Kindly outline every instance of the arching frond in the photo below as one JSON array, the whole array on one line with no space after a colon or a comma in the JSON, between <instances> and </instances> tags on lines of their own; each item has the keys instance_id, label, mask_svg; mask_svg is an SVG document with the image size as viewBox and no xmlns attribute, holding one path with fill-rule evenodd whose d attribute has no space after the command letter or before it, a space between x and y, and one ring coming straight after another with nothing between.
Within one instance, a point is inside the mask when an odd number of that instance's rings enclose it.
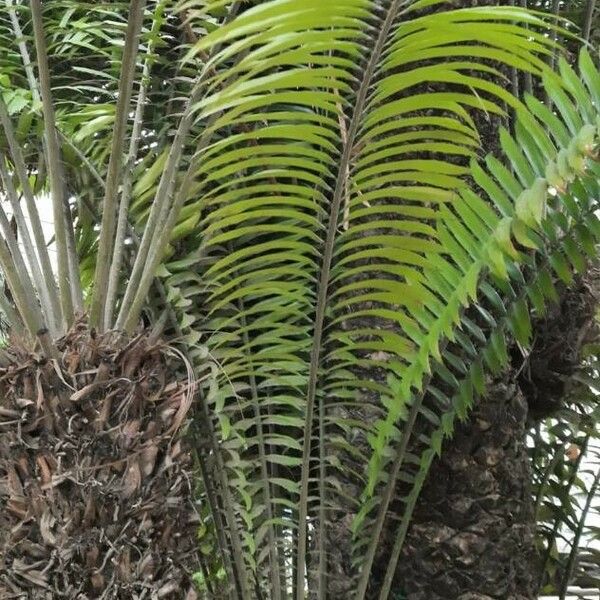
<instances>
[{"instance_id":1,"label":"arching frond","mask_svg":"<svg viewBox=\"0 0 600 600\"><path fill-rule=\"evenodd\" d=\"M437 233L444 246L444 255L430 254L430 268L424 270L426 286L445 299L443 308L429 324L431 354L423 350L416 368L428 379L403 389L400 379L395 388L410 398L404 410L391 411L378 423L374 458L386 437L393 438L393 427L399 427L399 441L393 457L387 463L383 502L377 501L376 533L380 532L400 474L412 481L405 498L394 550L380 597L386 597L418 494L435 454L440 452L443 438L452 434L455 419L465 419L476 395L485 391L485 371L496 373L508 362L506 339L508 335L526 348L531 343L531 315L543 311L545 303L557 298L552 281L557 277L569 285L572 271L583 272L587 261L595 258L600 224L598 220L598 114L592 102L599 89L598 74L586 52L581 53L581 80L565 62L561 62L562 83L546 74L545 85L557 100L559 116L545 119L551 113L534 98L527 98L532 111L518 110L515 138L502 131L501 146L514 172L490 156L485 170L473 163L472 172L476 183L485 191L491 203L486 204L474 194L466 191L441 211ZM372 522L365 532L370 541L367 568L373 559L376 545ZM372 507L366 502L359 516L357 530ZM419 440L409 441L413 428L420 432ZM421 456L413 465L408 459L409 442L411 455Z\"/></svg>"},{"instance_id":2,"label":"arching frond","mask_svg":"<svg viewBox=\"0 0 600 600\"><path fill-rule=\"evenodd\" d=\"M306 589L322 600L336 577L347 578L356 598L387 597L414 504L434 456L485 387L486 373L497 372L508 359L507 337L526 347L531 336L530 309L540 312L554 296L553 278L566 281L595 254L600 228L597 220L600 77L588 53L581 53L579 76L561 59L558 76L547 68L547 58L561 51L550 32L567 33L541 15L506 6L449 10L441 0L378 0L158 1L86 6L72 0L13 4L7 0L8 13L0 16L0 43L11 49L0 57L3 188L14 199L21 190L35 212L34 196L52 193L61 278L43 266L45 243L34 238L24 259L7 225L2 227L0 259L19 313L8 317L43 343L48 354L77 309L90 309L94 326L134 331L145 309L179 317L169 325L199 366L213 370L197 413L198 465L202 475L202 543L220 551L206 578L213 583L222 565L230 598L305 599ZM531 96L522 102L507 92L507 71L523 71L552 97L555 113ZM341 533L352 543L352 573L332 574L328 559L337 549L330 522L342 523ZM396 542L380 589L368 589L382 531L394 531ZM481 147L483 127L516 114L513 130L499 133L504 162Z\"/></svg>"},{"instance_id":3,"label":"arching frond","mask_svg":"<svg viewBox=\"0 0 600 600\"><path fill-rule=\"evenodd\" d=\"M533 28L543 26L539 18L510 9L428 13L423 3L374 9L370 2L354 1L327 5L281 1L258 5L197 43L190 56L215 46L219 48L207 66L219 73L206 78L206 96L195 105L196 117L206 125L190 191L203 202L197 281L185 280L186 263L168 265L176 292L185 304L192 298L206 309L205 343L221 366L220 383L208 398L219 417L241 519L248 566L263 575L276 559L266 541L277 535L279 560L290 561L290 539L296 565L296 597L303 597L305 558L309 556L308 582L324 596L327 583L327 515L331 512L355 513L356 561L360 567L377 533L370 527L369 508L381 505L381 480L388 476L391 452L402 433L410 437L412 393L423 388L468 304L475 300L479 278L494 257L500 270L510 229L488 203L458 189L478 151L479 138L472 110L503 114L505 107L526 111L499 83L503 77L490 60L542 75L551 40L514 24L523 17ZM340 487L340 447L355 452L356 480L363 497ZM361 417L361 407L381 417L373 430L361 431L370 421ZM485 226L476 244L467 241L472 220ZM355 429L371 446L352 449L349 442ZM418 406L414 416L426 414L439 426L441 416ZM441 432L426 447L441 445ZM265 473L273 485L264 487ZM370 464L366 479L360 471Z\"/></svg>"}]
</instances>

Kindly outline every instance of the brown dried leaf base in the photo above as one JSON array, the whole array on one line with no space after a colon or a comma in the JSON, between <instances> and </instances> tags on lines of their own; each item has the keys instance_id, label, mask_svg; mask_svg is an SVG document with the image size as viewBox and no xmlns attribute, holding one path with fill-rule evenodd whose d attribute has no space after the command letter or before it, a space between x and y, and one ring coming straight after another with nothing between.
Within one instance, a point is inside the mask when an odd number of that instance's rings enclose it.
<instances>
[{"instance_id":1,"label":"brown dried leaf base","mask_svg":"<svg viewBox=\"0 0 600 600\"><path fill-rule=\"evenodd\" d=\"M11 348L12 364L0 370L0 600L15 598L52 599L114 599L197 598L191 583L191 574L198 569L196 549L197 516L193 505L193 481L190 455L178 431L190 407L193 384L182 377L182 361L166 346L143 335L128 340L114 333L94 337L81 322L59 345L60 363L43 359L20 348Z\"/></svg>"}]
</instances>

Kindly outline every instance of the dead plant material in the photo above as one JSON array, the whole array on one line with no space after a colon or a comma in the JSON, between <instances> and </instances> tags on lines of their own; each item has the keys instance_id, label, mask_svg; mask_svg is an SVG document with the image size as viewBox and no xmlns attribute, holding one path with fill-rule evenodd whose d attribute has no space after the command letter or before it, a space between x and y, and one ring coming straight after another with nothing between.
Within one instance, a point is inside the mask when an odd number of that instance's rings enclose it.
<instances>
[{"instance_id":1,"label":"dead plant material","mask_svg":"<svg viewBox=\"0 0 600 600\"><path fill-rule=\"evenodd\" d=\"M190 575L197 570L197 518L194 508L191 457L180 433L194 388L177 352L143 334L128 340L115 333L92 335L82 322L59 343L60 361L50 361L19 348L11 348L12 363L0 371L0 600L16 598L47 599L196 599Z\"/></svg>"}]
</instances>

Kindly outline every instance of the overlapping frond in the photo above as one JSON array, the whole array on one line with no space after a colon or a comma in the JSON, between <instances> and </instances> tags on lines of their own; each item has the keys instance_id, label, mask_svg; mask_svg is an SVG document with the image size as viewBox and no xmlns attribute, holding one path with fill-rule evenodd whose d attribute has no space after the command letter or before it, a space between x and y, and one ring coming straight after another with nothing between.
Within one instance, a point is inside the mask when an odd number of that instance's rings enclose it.
<instances>
[{"instance_id":1,"label":"overlapping frond","mask_svg":"<svg viewBox=\"0 0 600 600\"><path fill-rule=\"evenodd\" d=\"M46 36L57 130L66 182L66 192L76 200L71 210L76 219L75 235L80 261L82 286L87 293L93 280L97 235L96 225L102 213L101 204L110 154L122 53L129 8L127 3L98 4L88 5L70 0L58 1L43 5L44 31ZM141 105L141 114L128 124L128 135L136 139L134 156L129 159L128 178L139 182L146 196L137 203L127 218L139 235L146 218L153 187L146 187L151 175L148 168L169 144L172 131L179 118L181 97L189 93L191 80L196 71L182 66L180 59L186 51L188 42L183 24L170 0L151 0L147 5L140 37L139 72L133 87L133 102ZM4 40L2 57L3 93L28 170L36 175L35 192L48 191L47 171L42 148L42 127L40 98L36 70L36 59L29 3L12 0L3 1L6 6L0 17L0 34ZM129 227L128 244L135 232ZM119 287L123 285L125 277L121 272ZM185 232L185 221L177 223Z\"/></svg>"},{"instance_id":2,"label":"overlapping frond","mask_svg":"<svg viewBox=\"0 0 600 600\"><path fill-rule=\"evenodd\" d=\"M403 390L401 378L394 383L401 397L409 398L402 410L391 411L377 424L378 440L392 438L395 425L399 430L399 442L385 469L386 481L382 495L376 494L378 530L386 520L385 513L398 488L407 491L401 499L401 516L393 554L380 598L386 598L417 496L435 454L440 452L443 438L452 434L455 418L464 419L477 394L485 392L485 372L497 373L508 362L507 337L526 347L531 343L531 315L542 312L546 303L557 298L553 280L557 278L570 285L573 272L583 272L589 259L595 258L599 232L598 215L598 112L592 100L598 93L598 73L586 52L581 53L581 80L565 62L560 63L562 82L547 74L545 84L556 100L559 115L554 115L534 98L527 99L530 110L519 109L514 138L506 132L501 133L502 148L513 170L489 156L485 170L473 163L472 176L491 202L486 203L471 192L465 192L440 211L437 232L445 251L428 255L429 267L424 268L425 286L445 300L441 311L436 313L435 305L430 305L433 317L428 324L429 343L419 343L420 358L410 366L424 378ZM364 532L371 545L370 561L374 557L373 522ZM362 520L372 507L366 503L356 525L360 542ZM419 432L419 438L411 441L408 436L413 428Z\"/></svg>"},{"instance_id":3,"label":"overlapping frond","mask_svg":"<svg viewBox=\"0 0 600 600\"><path fill-rule=\"evenodd\" d=\"M207 64L206 93L195 105L195 118L204 123L212 139L200 149L190 194L202 199L201 245L195 257L199 277L186 292L184 262L169 267L183 306L193 298L208 315L203 343L220 366L219 384L207 397L219 418L248 564L269 589L274 560L284 565L284 577L292 578L291 560L296 560L296 595L303 594L304 555L309 555L308 582L325 595L327 555L330 551L325 524L328 513L359 514L356 530L358 560L367 551L358 494L343 485L336 469L355 469L357 490L364 490L362 501L373 507L389 465L390 450L402 429L412 392L422 387L434 361L441 359L441 345L459 322L463 304L474 297L479 274L487 266L485 251L466 278L446 257L445 243L454 235L436 224L458 211L461 220L474 209L455 194L480 144L472 110L496 113L523 107L504 90L498 63L541 74L551 40L535 30L543 21L514 9L430 12L431 3L391 3L384 8L359 0L329 4L280 0L255 6L199 42L189 57L216 46L218 50ZM496 250L506 233L501 227L488 244ZM474 205L481 215L495 214L483 200ZM354 434L371 443L351 446ZM340 449L355 456L342 465ZM444 293L465 278L450 298ZM525 29L514 23L525 20L535 29ZM444 291L434 286L436 272ZM371 455L367 479L362 475ZM381 418L371 431L373 415ZM273 555L273 535L279 556Z\"/></svg>"},{"instance_id":4,"label":"overlapping frond","mask_svg":"<svg viewBox=\"0 0 600 600\"><path fill-rule=\"evenodd\" d=\"M210 363L213 373L197 413L203 547L219 555L203 576L216 587L224 577L231 598L304 599L307 586L321 600L339 583L361 600L367 595L371 569L384 528L398 533L382 588L368 593L386 599L411 513L434 456L485 386L486 373L498 371L507 359L507 335L526 347L531 333L529 310L540 311L554 296L553 277L569 282L572 268L583 269L597 242L599 76L588 54L581 54L581 78L562 61L560 78L547 71L545 58L557 49L543 17L510 7L445 10L441 0L307 0L150 2L143 14L143 3L84 6L71 0L42 4L36 0L38 56L41 40L49 47L44 118L25 50L32 44L28 10L20 6L0 19L0 45L22 26L22 40L0 60L9 118L2 124L7 142L13 128L25 152L22 158L4 143L1 157L27 196L27 168L36 172L36 190L72 195L79 204L74 232L80 257L78 280L89 290L94 268L102 274L91 294L93 324L133 331L144 308L154 305L179 319L169 325L198 366ZM26 327L37 333L52 300L19 280L7 227L0 248ZM511 167L490 156L482 167L479 128L487 115L518 114L514 133L502 132L499 141ZM521 70L542 81L558 110L554 113L532 97L523 104L506 91L506 70ZM331 573L328 565L341 535L353 542L353 573ZM45 174L48 160L66 169L67 190ZM42 124L58 148L42 143ZM469 176L482 196L464 187ZM74 253L67 236L58 245ZM106 209L100 233L94 224ZM102 259L95 261L99 236Z\"/></svg>"},{"instance_id":5,"label":"overlapping frond","mask_svg":"<svg viewBox=\"0 0 600 600\"><path fill-rule=\"evenodd\" d=\"M338 114L341 97L350 90L353 65L358 58L369 3L353 0L329 6L316 2L299 3L277 2L254 8L201 42L207 46L227 39L229 43L214 57L215 66L232 62L234 66L209 81L209 92L197 108L199 118L210 120L216 138L202 154L196 177L196 192L202 199L202 265L203 303L206 308L205 343L222 369L218 390L207 398L219 416L228 466L234 475L230 480L238 499L249 566L262 574L265 561L270 564L270 572L291 561L291 546L284 537L295 534L299 498L298 469L301 463L304 420L303 392L307 383L316 277L326 214L327 195L340 137ZM280 585L271 578L271 586Z\"/></svg>"}]
</instances>

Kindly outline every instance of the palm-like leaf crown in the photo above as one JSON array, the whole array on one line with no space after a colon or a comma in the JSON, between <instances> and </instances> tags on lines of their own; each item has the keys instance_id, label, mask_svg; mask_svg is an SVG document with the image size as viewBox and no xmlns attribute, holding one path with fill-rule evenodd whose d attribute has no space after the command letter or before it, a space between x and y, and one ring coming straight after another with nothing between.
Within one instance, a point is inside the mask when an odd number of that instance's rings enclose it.
<instances>
[{"instance_id":1,"label":"palm-like leaf crown","mask_svg":"<svg viewBox=\"0 0 600 600\"><path fill-rule=\"evenodd\" d=\"M498 372L507 360L506 334L527 345L531 332L529 310L540 311L554 297L553 276L569 281L572 269L583 269L600 233L595 211L598 196L598 117L600 78L588 53L580 55L580 77L561 59L559 77L545 67L555 44L542 17L512 8L440 10L440 0L338 0L273 0L248 7L242 2L155 2L144 12L144 1L85 18L75 4L56 24L54 6L43 16L38 0L31 3L40 83L32 74L28 98L25 43L6 59L8 109L4 118L7 193L13 170L26 197L32 197L24 169L43 153L39 136L29 135L30 155L19 156L18 144L10 144L20 95L44 116L49 179L39 183L53 191L56 222L64 222L59 153L80 206L76 230L79 255L87 255L76 270L68 220L57 232L60 271L86 286L95 272L88 304L93 325L133 330L152 290L180 316L175 327L197 365L210 360L215 373L203 399L200 453L206 518L205 549L218 548L232 596L246 600L259 593L274 598L304 598L306 584L322 599L329 585L330 519L342 521L353 541L356 599L364 598L382 530L394 527L396 543L378 597L387 598L410 516L432 459L485 386L486 372ZM56 287L42 274L15 300L31 334L46 322L58 336L84 302L77 285ZM513 134L502 130L499 141L512 169L490 156L480 165L478 121L508 112L517 116ZM541 81L558 109L554 112L531 96L522 103L505 90L505 68L523 70ZM78 67L77 75L54 66L44 81L44 39L52 59L64 56ZM174 106L162 128L153 114L161 98ZM109 49L80 62L81 47L98 49L98 39L110 40ZM99 238L91 226L94 208L103 196ZM2 22L4 38L16 27L12 12ZM125 14L129 15L122 60L118 58ZM172 245L184 235L188 251L178 254ZM137 251L123 256L122 245L129 237ZM102 182L101 193L90 191L90 176ZM464 186L469 175L480 195ZM184 45L168 35L186 33ZM15 268L5 251L2 266ZM98 135L114 127L114 137Z\"/></svg>"}]
</instances>

